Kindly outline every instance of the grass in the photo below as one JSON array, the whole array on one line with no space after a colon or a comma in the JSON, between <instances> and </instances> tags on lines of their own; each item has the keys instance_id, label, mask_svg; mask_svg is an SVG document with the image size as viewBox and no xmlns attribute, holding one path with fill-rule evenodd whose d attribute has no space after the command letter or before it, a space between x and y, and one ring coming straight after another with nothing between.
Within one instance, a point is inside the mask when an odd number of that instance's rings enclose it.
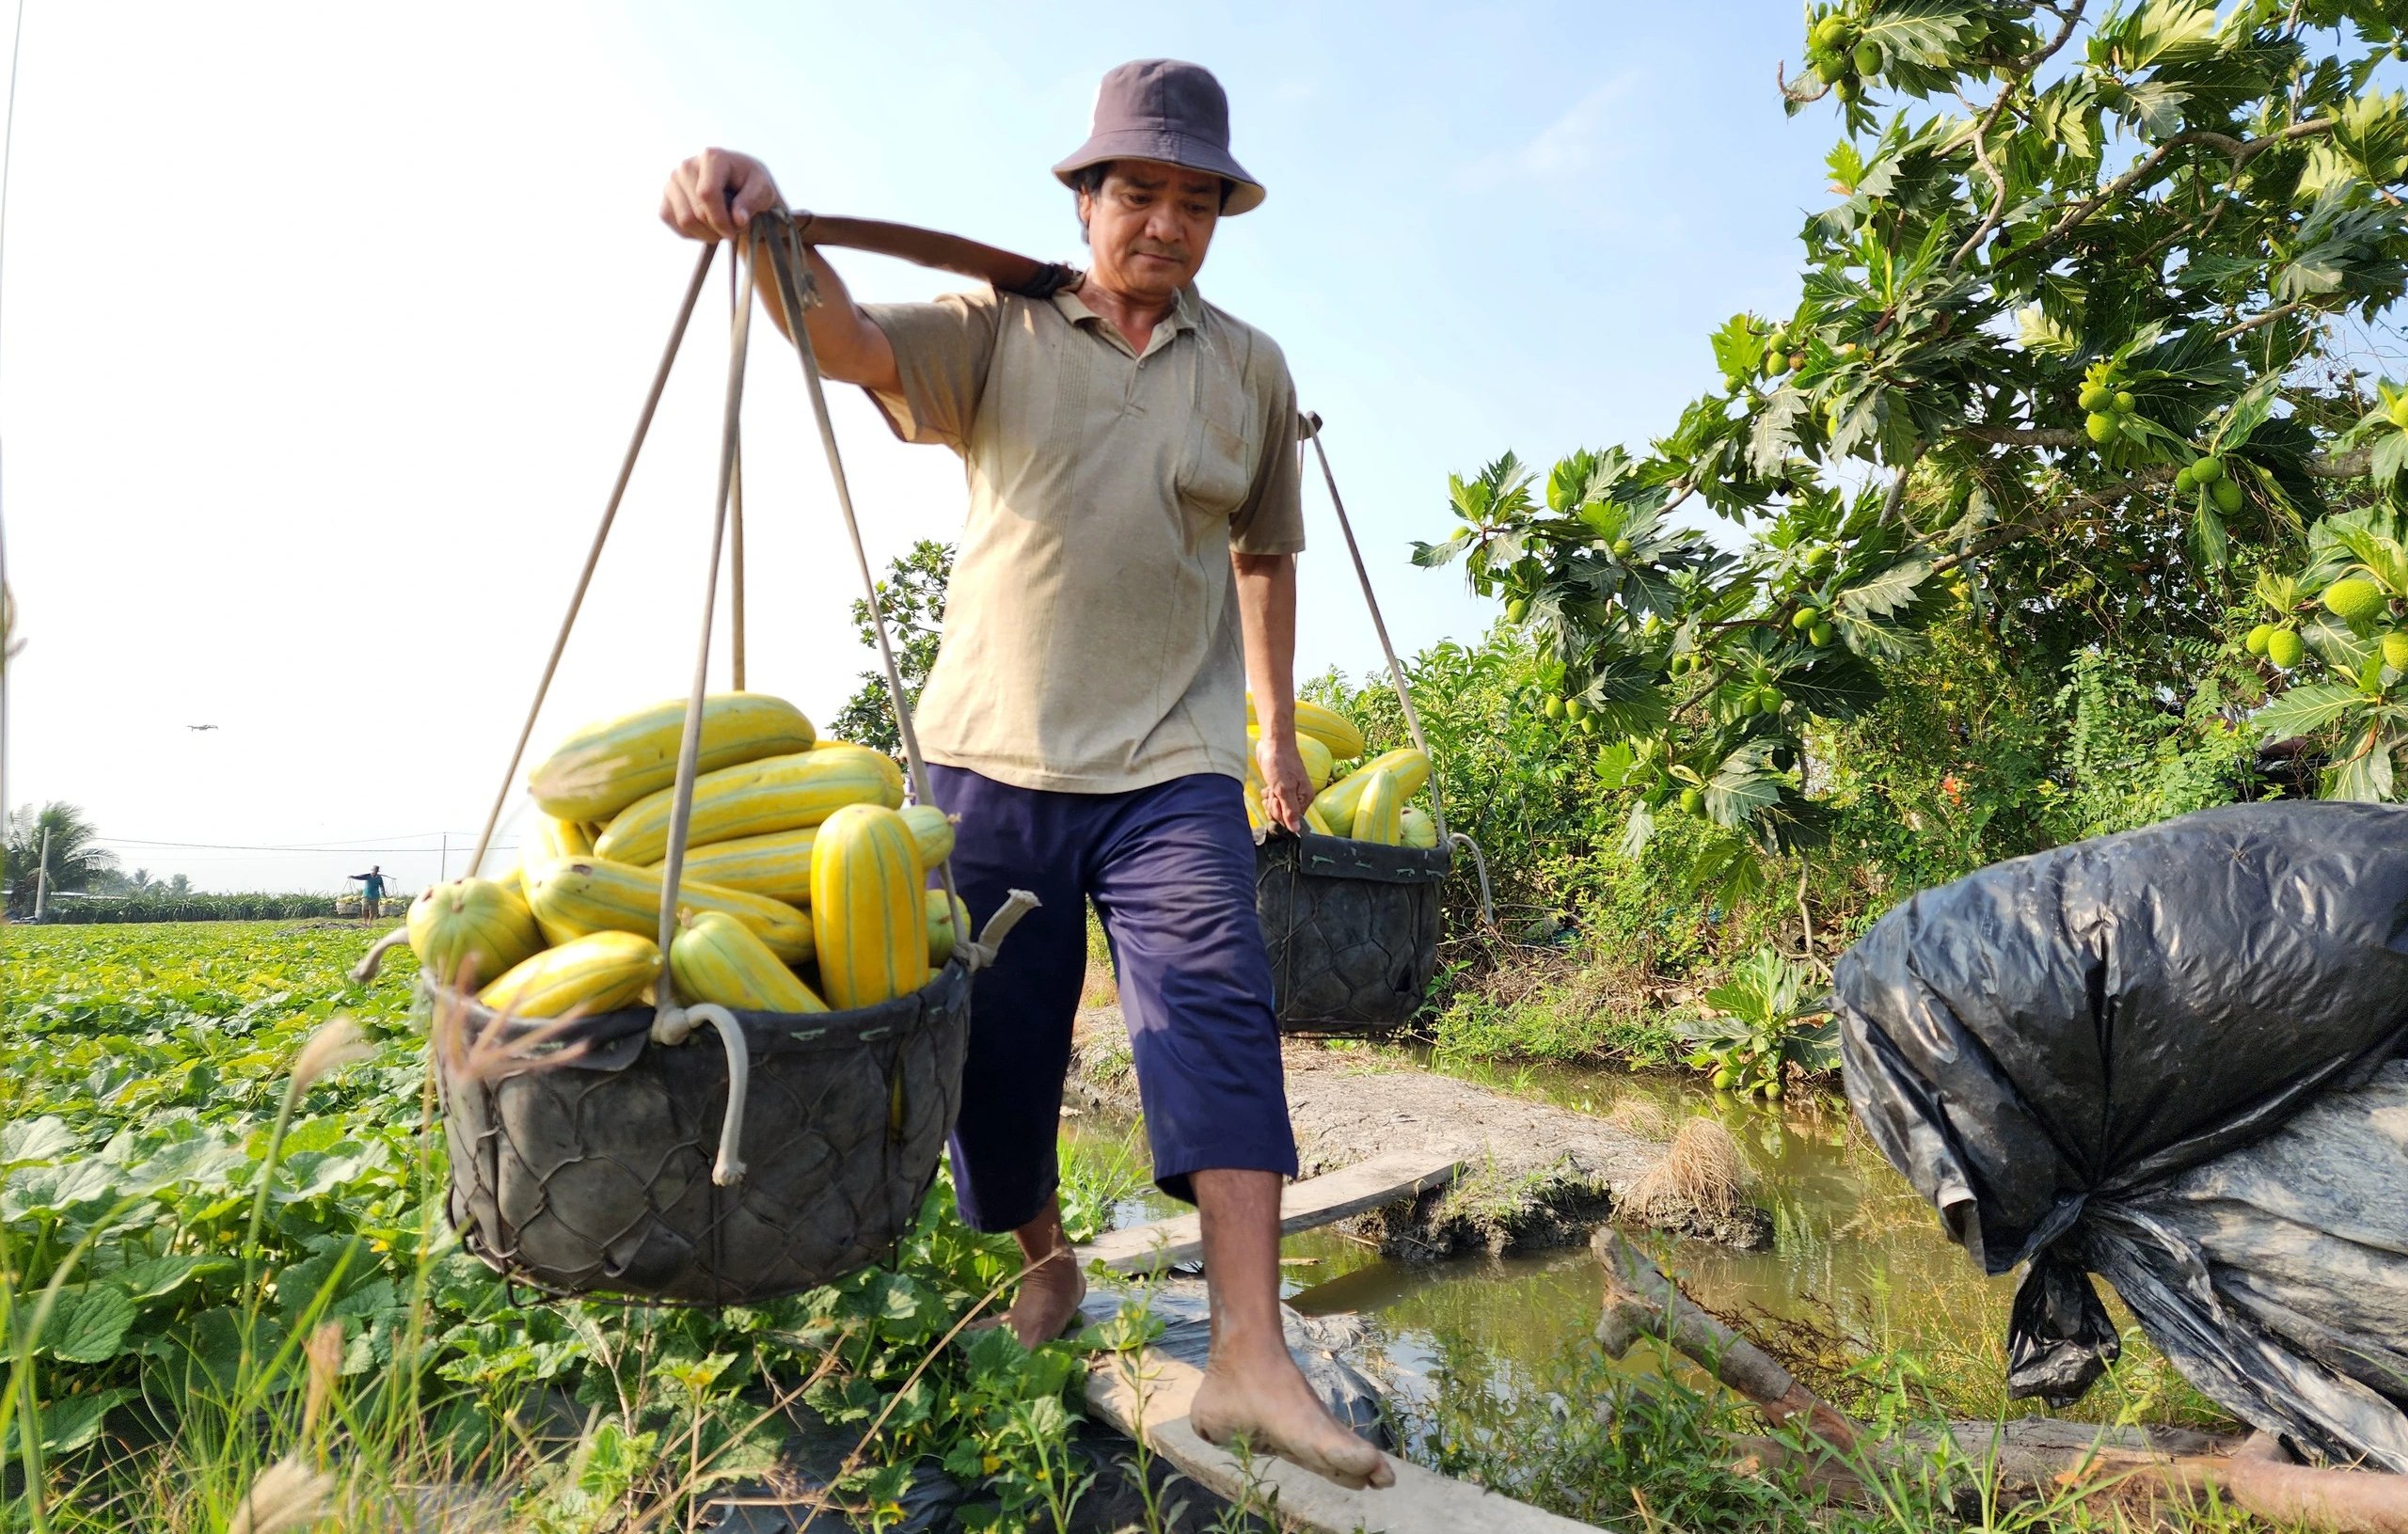
<instances>
[{"instance_id":1,"label":"grass","mask_svg":"<svg viewBox=\"0 0 2408 1534\"><path fill-rule=\"evenodd\" d=\"M1560 1064L1668 1065L1681 1050L1671 1019L1640 967L1568 949L1514 947L1482 969L1457 968L1440 976L1438 1008L1424 1025L1440 1061L1518 1061Z\"/></svg>"},{"instance_id":2,"label":"grass","mask_svg":"<svg viewBox=\"0 0 2408 1534\"><path fill-rule=\"evenodd\" d=\"M2059 1487L2036 1498L2008 1504L1984 1492L1981 1468L1947 1444L1919 1456L1844 1461L1873 1492L1868 1506L1833 1498L1782 1455L1743 1454L1734 1441L1750 1437L1800 1451L1802 1440L1782 1437L1730 1397L1699 1385L1692 1370L1659 1357L1656 1373L1634 1374L1607 1362L1593 1347L1566 1349L1536 1380L1505 1381L1480 1366L1447 1370L1429 1402L1406 1412L1398 1423L1420 1463L1573 1518L1618 1528L1722 1534L1902 1534L1942 1528L2021 1534L2062 1529L2136 1534L2167 1528L2227 1534L2266 1526L2215 1503L2150 1509L2113 1487ZM1945 1420L1912 1381L1876 1359L1863 1373L1887 1408L1868 1418L1937 1434Z\"/></svg>"},{"instance_id":3,"label":"grass","mask_svg":"<svg viewBox=\"0 0 2408 1534\"><path fill-rule=\"evenodd\" d=\"M716 1312L531 1302L461 1252L444 1225L442 1144L401 965L364 988L343 974L366 941L359 928L227 924L2 929L0 1127L0 1530L262 1534L332 1507L348 1529L440 1527L467 1516L509 1534L687 1527L730 1481L780 1474L779 1452L806 1427L846 1450L825 1500L871 1527L893 1522L911 1479L938 1466L976 1489L966 1516L1007 1527L1076 1494L1061 1431L1082 1352L1067 1343L1026 1352L1002 1332L955 1346L959 1326L1006 1293L1019 1268L1007 1242L962 1228L942 1180L894 1262L790 1300ZM1127 1154L1069 1162L1064 1196L1077 1221L1106 1213L1136 1177Z\"/></svg>"},{"instance_id":4,"label":"grass","mask_svg":"<svg viewBox=\"0 0 2408 1534\"><path fill-rule=\"evenodd\" d=\"M1716 1119L1694 1115L1683 1121L1673 1134L1664 1158L1631 1185L1628 1204L1645 1220L1675 1219L1691 1210L1711 1216L1731 1214L1737 1210L1753 1175L1731 1131Z\"/></svg>"}]
</instances>

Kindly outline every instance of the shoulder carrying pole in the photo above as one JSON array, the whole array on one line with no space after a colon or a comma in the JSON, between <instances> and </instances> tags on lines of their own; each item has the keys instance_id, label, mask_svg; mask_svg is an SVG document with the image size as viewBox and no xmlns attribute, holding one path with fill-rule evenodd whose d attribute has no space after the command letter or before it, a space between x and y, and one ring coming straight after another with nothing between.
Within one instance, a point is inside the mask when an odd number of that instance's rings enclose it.
<instances>
[{"instance_id":1,"label":"shoulder carrying pole","mask_svg":"<svg viewBox=\"0 0 2408 1534\"><path fill-rule=\"evenodd\" d=\"M1471 853L1475 864L1484 920L1493 929L1496 920L1484 856L1470 836L1449 831L1444 809L1439 765L1430 749L1357 543L1337 485L1322 437L1323 419L1316 412L1300 413L1299 435L1311 442L1387 668L1388 674L1411 739L1430 763L1430 785L1434 825L1440 845L1460 844Z\"/></svg>"}]
</instances>

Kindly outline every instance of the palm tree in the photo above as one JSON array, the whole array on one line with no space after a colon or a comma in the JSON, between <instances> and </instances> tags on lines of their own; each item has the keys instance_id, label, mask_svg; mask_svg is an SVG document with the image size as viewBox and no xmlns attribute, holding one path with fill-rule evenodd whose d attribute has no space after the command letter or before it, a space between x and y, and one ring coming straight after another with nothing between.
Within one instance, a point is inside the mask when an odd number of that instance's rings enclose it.
<instances>
[{"instance_id":1,"label":"palm tree","mask_svg":"<svg viewBox=\"0 0 2408 1534\"><path fill-rule=\"evenodd\" d=\"M31 914L34 907L38 868L42 867L44 832L48 832L47 879L51 891L82 892L116 870L117 857L97 844L97 830L79 807L61 801L52 801L38 811L30 804L23 807L6 822L5 851L8 914L14 918Z\"/></svg>"}]
</instances>

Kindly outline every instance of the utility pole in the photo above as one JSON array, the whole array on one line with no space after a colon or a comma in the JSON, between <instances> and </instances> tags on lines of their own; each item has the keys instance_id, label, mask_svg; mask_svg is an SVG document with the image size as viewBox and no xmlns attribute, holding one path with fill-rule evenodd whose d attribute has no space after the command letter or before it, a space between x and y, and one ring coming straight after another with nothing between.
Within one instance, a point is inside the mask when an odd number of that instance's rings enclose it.
<instances>
[{"instance_id":1,"label":"utility pole","mask_svg":"<svg viewBox=\"0 0 2408 1534\"><path fill-rule=\"evenodd\" d=\"M439 866L438 882L448 881L448 831L442 834L441 847L439 854Z\"/></svg>"},{"instance_id":2,"label":"utility pole","mask_svg":"<svg viewBox=\"0 0 2408 1534\"><path fill-rule=\"evenodd\" d=\"M52 828L46 824L43 828L39 862L33 921L38 924L43 919L46 903L47 880L47 862L51 841Z\"/></svg>"}]
</instances>

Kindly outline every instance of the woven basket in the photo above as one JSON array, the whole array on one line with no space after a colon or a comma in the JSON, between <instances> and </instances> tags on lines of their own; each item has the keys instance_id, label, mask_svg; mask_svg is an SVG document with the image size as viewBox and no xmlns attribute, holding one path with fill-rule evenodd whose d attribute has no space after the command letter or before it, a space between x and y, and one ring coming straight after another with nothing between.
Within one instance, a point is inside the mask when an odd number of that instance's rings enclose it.
<instances>
[{"instance_id":1,"label":"woven basket","mask_svg":"<svg viewBox=\"0 0 2408 1534\"><path fill-rule=\"evenodd\" d=\"M1283 1031L1300 1034L1378 1034L1401 1028L1419 1011L1437 963L1440 886L1452 862L1448 850L1393 846L1307 833L1273 836L1258 846L1258 911L1275 978L1277 1016Z\"/></svg>"},{"instance_id":2,"label":"woven basket","mask_svg":"<svg viewBox=\"0 0 2408 1534\"><path fill-rule=\"evenodd\" d=\"M751 1057L750 1097L739 1146L748 1171L735 1187L718 1188L710 1178L727 1098L727 1059L708 1028L674 1048L650 1044L651 1008L626 1009L580 1020L560 1042L586 1044L585 1053L558 1065L536 1059L486 1081L440 1081L452 1172L447 1214L468 1250L506 1277L555 1293L608 1292L657 1301L721 1305L752 1303L820 1286L880 1260L914 1222L958 1109L970 1012L971 973L957 961L919 992L877 1006L820 1015L737 1012ZM428 1003L448 1020L454 1006L473 1037L501 1021L494 1012L420 978Z\"/></svg>"}]
</instances>

